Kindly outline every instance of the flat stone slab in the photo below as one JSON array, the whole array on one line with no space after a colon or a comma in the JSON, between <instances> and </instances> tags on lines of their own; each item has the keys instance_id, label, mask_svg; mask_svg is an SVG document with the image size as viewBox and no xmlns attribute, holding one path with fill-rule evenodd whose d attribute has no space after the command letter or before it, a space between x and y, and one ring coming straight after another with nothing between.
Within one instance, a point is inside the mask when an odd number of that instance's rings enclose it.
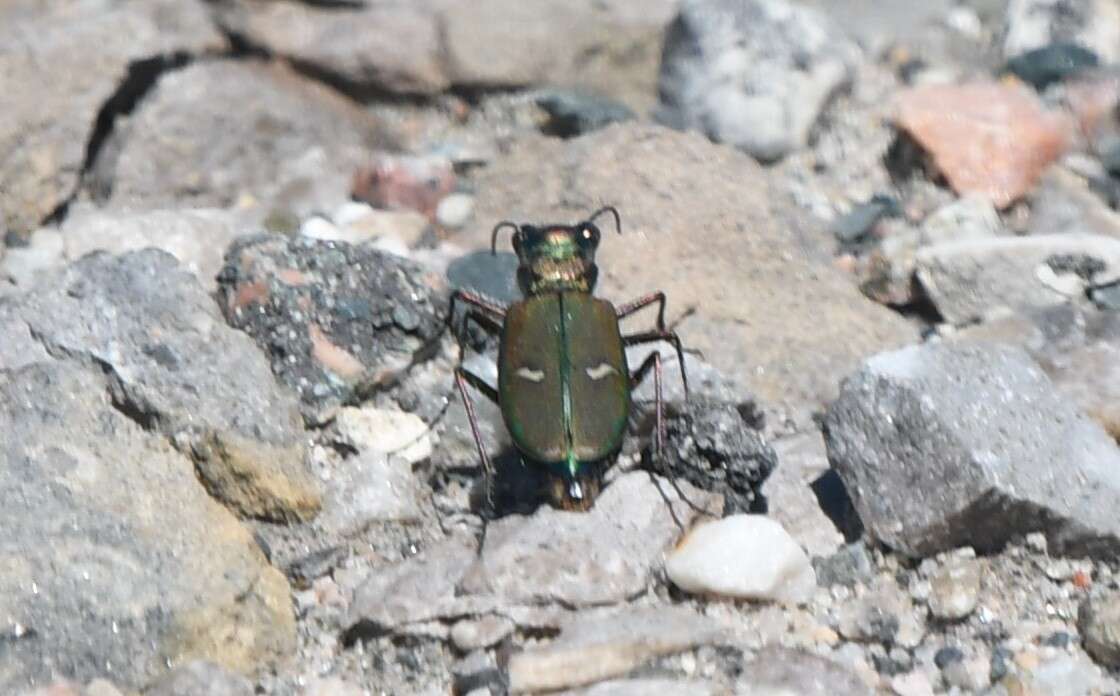
<instances>
[{"instance_id":1,"label":"flat stone slab","mask_svg":"<svg viewBox=\"0 0 1120 696\"><path fill-rule=\"evenodd\" d=\"M919 250L916 259L917 278L943 318L952 324L964 324L1002 311L1048 307L1070 301L1071 296L1082 295L1087 284L1104 284L1120 278L1120 239L1100 235L1078 234L1054 234L1024 237L993 237L936 244ZM1059 276L1069 276L1064 283Z\"/></svg>"},{"instance_id":2,"label":"flat stone slab","mask_svg":"<svg viewBox=\"0 0 1120 696\"><path fill-rule=\"evenodd\" d=\"M529 693L585 685L625 674L653 658L682 651L718 639L722 634L720 626L711 619L698 615L688 608L671 607L652 607L602 614L591 617L579 616L563 626L559 637L551 643L515 654L509 659L508 672L511 693Z\"/></svg>"},{"instance_id":3,"label":"flat stone slab","mask_svg":"<svg viewBox=\"0 0 1120 696\"><path fill-rule=\"evenodd\" d=\"M571 607L618 603L644 593L666 547L681 534L673 515L686 527L697 514L666 481L659 480L662 492L648 473L634 472L622 476L604 490L590 512L569 512L543 507L530 517L511 515L489 525L480 556L464 577L462 589L471 594L491 595L508 604L558 603ZM709 495L683 484L681 488L694 504L718 512L717 502ZM665 499L673 504L672 514Z\"/></svg>"}]
</instances>

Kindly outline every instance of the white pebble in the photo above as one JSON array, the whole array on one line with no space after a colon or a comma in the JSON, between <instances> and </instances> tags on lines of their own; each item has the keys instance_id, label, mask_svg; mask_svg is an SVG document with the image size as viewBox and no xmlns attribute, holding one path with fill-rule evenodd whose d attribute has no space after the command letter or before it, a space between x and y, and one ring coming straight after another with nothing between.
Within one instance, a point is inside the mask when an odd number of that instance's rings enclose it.
<instances>
[{"instance_id":1,"label":"white pebble","mask_svg":"<svg viewBox=\"0 0 1120 696\"><path fill-rule=\"evenodd\" d=\"M300 235L312 239L328 241L340 239L341 232L334 224L322 217L314 216L302 222L300 229Z\"/></svg>"},{"instance_id":2,"label":"white pebble","mask_svg":"<svg viewBox=\"0 0 1120 696\"><path fill-rule=\"evenodd\" d=\"M442 227L454 229L464 226L472 216L474 207L474 197L468 194L454 193L443 198L437 206L436 215L437 221Z\"/></svg>"},{"instance_id":3,"label":"white pebble","mask_svg":"<svg viewBox=\"0 0 1120 696\"><path fill-rule=\"evenodd\" d=\"M720 595L729 597L795 603L809 601L816 588L816 577L807 555L779 523L762 515L734 515L724 519L704 524L692 530L666 558L665 566L668 577L678 587L691 593Z\"/></svg>"},{"instance_id":4,"label":"white pebble","mask_svg":"<svg viewBox=\"0 0 1120 696\"><path fill-rule=\"evenodd\" d=\"M388 454L393 452L411 463L425 459L432 451L427 425L415 414L385 409L344 407L336 415L334 430L336 440L359 451L371 451Z\"/></svg>"}]
</instances>

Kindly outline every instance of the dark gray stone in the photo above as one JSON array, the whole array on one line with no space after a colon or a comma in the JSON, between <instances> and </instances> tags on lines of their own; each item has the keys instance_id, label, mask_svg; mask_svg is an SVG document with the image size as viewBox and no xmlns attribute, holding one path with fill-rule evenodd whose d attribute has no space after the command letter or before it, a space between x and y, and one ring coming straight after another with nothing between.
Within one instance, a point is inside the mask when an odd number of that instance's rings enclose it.
<instances>
[{"instance_id":1,"label":"dark gray stone","mask_svg":"<svg viewBox=\"0 0 1120 696\"><path fill-rule=\"evenodd\" d=\"M480 250L465 255L451 262L447 270L448 285L453 289L463 289L475 291L502 303L510 303L522 298L516 280L518 264L516 255L507 251L502 251L495 254L487 250Z\"/></svg>"},{"instance_id":2,"label":"dark gray stone","mask_svg":"<svg viewBox=\"0 0 1120 696\"><path fill-rule=\"evenodd\" d=\"M214 495L245 515L279 520L306 519L314 515L320 503L316 485L304 465L303 430L295 398L273 380L266 361L247 336L228 327L197 279L165 252L149 249L114 257L103 253L91 254L45 279L38 289L0 307L0 325L11 342L26 349L0 352L0 369L11 369L30 362L56 359L76 362L108 376L116 407L145 427L163 433L176 447L193 458L205 483Z\"/></svg>"},{"instance_id":3,"label":"dark gray stone","mask_svg":"<svg viewBox=\"0 0 1120 696\"><path fill-rule=\"evenodd\" d=\"M666 449L661 458L650 464L665 475L683 479L699 488L720 494L725 498L725 514L754 512L764 505L760 489L779 462L774 450L767 444L760 431L762 418L753 401L739 404L717 402L694 398L686 403L675 406L666 424Z\"/></svg>"},{"instance_id":4,"label":"dark gray stone","mask_svg":"<svg viewBox=\"0 0 1120 696\"><path fill-rule=\"evenodd\" d=\"M1120 449L1100 426L1081 415L1022 350L999 344L920 345L874 356L842 384L840 397L829 407L823 424L830 462L840 474L867 529L876 538L906 555L924 556L966 545L982 550L996 550L1009 540L1038 530L1046 534L1051 549L1059 553L1111 557L1120 551L1120 519L1112 513L1120 504Z\"/></svg>"},{"instance_id":5,"label":"dark gray stone","mask_svg":"<svg viewBox=\"0 0 1120 696\"><path fill-rule=\"evenodd\" d=\"M943 670L954 663L961 662L964 658L964 654L959 648L952 646L946 646L939 649L934 656L934 663L938 668Z\"/></svg>"},{"instance_id":6,"label":"dark gray stone","mask_svg":"<svg viewBox=\"0 0 1120 696\"><path fill-rule=\"evenodd\" d=\"M781 0L686 0L666 33L659 83L660 103L658 119L668 126L701 130L715 141L739 147L760 160L775 160L806 143L811 129L828 99L849 80L857 53L855 47L833 33L825 18L815 10Z\"/></svg>"},{"instance_id":7,"label":"dark gray stone","mask_svg":"<svg viewBox=\"0 0 1120 696\"><path fill-rule=\"evenodd\" d=\"M504 684L505 678L494 657L489 651L475 651L454 663L451 667L451 671L454 693L459 694L468 694L477 689L485 689L500 690Z\"/></svg>"},{"instance_id":8,"label":"dark gray stone","mask_svg":"<svg viewBox=\"0 0 1120 696\"><path fill-rule=\"evenodd\" d=\"M1112 139L1110 143L1104 148L1100 156L1101 162L1105 169L1114 177L1120 177L1120 137Z\"/></svg>"},{"instance_id":9,"label":"dark gray stone","mask_svg":"<svg viewBox=\"0 0 1120 696\"><path fill-rule=\"evenodd\" d=\"M535 101L550 117L544 128L545 133L565 138L578 136L604 127L612 123L630 120L636 117L633 111L626 106L604 96L587 91L572 89L568 90L551 90L538 96Z\"/></svg>"},{"instance_id":10,"label":"dark gray stone","mask_svg":"<svg viewBox=\"0 0 1120 696\"><path fill-rule=\"evenodd\" d=\"M227 252L226 265L219 276L219 298L228 323L250 335L271 359L275 375L299 394L306 420L321 422L336 406L395 384L413 364L434 352L445 321L446 301L438 282L412 261L362 245L263 235L239 239Z\"/></svg>"},{"instance_id":11,"label":"dark gray stone","mask_svg":"<svg viewBox=\"0 0 1120 696\"><path fill-rule=\"evenodd\" d=\"M899 215L901 211L898 201L891 197L883 195L876 195L869 201L856 205L847 213L833 220L831 227L831 232L837 240L843 244L852 244L865 238L871 231L879 220L885 217Z\"/></svg>"},{"instance_id":12,"label":"dark gray stone","mask_svg":"<svg viewBox=\"0 0 1120 696\"><path fill-rule=\"evenodd\" d=\"M852 587L859 583L865 583L873 578L876 570L874 562L864 542L856 542L845 546L831 556L813 559L813 566L817 576L818 584L823 587L828 587L834 585L841 585Z\"/></svg>"},{"instance_id":13,"label":"dark gray stone","mask_svg":"<svg viewBox=\"0 0 1120 696\"><path fill-rule=\"evenodd\" d=\"M1095 53L1077 44L1068 42L1056 42L1040 48L1034 49L1013 57L1005 64L1004 71L1014 75L1039 90L1043 90L1051 84L1062 81L1086 70L1097 66L1099 61Z\"/></svg>"},{"instance_id":14,"label":"dark gray stone","mask_svg":"<svg viewBox=\"0 0 1120 696\"><path fill-rule=\"evenodd\" d=\"M120 685L135 689L165 672L169 663L205 658L243 672L258 669L294 649L296 636L287 581L266 562L246 528L202 489L190 460L168 447L162 436L142 429L114 398L111 380L96 370L66 362L43 362L0 371L0 482L0 610L0 694L19 693L33 678L38 684L59 674L84 682L108 674Z\"/></svg>"}]
</instances>

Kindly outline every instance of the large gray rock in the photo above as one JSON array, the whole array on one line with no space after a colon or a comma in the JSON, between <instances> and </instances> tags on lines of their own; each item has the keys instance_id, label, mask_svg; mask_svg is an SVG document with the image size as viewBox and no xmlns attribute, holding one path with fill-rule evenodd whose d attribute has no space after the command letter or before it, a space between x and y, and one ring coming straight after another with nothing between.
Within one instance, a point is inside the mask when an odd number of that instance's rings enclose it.
<instances>
[{"instance_id":1,"label":"large gray rock","mask_svg":"<svg viewBox=\"0 0 1120 696\"><path fill-rule=\"evenodd\" d=\"M686 346L703 351L705 359L764 406L808 419L808 414L833 397L839 380L866 355L917 340L916 330L896 314L861 296L847 275L834 267L830 251L820 243L820 231L770 185L766 171L740 152L713 144L701 136L644 124L618 124L570 141L534 137L512 142L509 153L481 172L475 222L463 229L464 244L489 249L491 225L502 219L530 222L578 220L604 203L614 203L622 213L623 236L605 235L599 251L599 294L617 304L659 289L666 292L668 321L694 310L677 328ZM653 325L653 309L624 321L626 331L643 331Z\"/></svg>"},{"instance_id":2,"label":"large gray rock","mask_svg":"<svg viewBox=\"0 0 1120 696\"><path fill-rule=\"evenodd\" d=\"M249 42L309 66L358 93L436 94L452 87L515 87L543 83L559 84L584 83L601 89L639 80L651 86L661 32L670 19L674 4L669 0L543 0L529 4L514 0L420 0L404 3L319 3L224 0L215 3L220 24Z\"/></svg>"},{"instance_id":3,"label":"large gray rock","mask_svg":"<svg viewBox=\"0 0 1120 696\"><path fill-rule=\"evenodd\" d=\"M1023 347L1039 363L1061 393L1071 400L1081 411L1101 424L1113 438L1120 440L1120 313L1109 311L1094 311L1091 307L1064 305L1058 307L1006 316L994 321L976 325L950 334L953 340L982 340L1006 343Z\"/></svg>"},{"instance_id":4,"label":"large gray rock","mask_svg":"<svg viewBox=\"0 0 1120 696\"><path fill-rule=\"evenodd\" d=\"M355 169L366 162L371 148L386 146L390 141L370 115L329 88L280 66L252 61L210 61L162 76L125 125L115 130L95 164L87 186L95 200L116 208L229 207L235 204L259 211L260 217L289 222L318 210L335 208L349 199L350 179Z\"/></svg>"},{"instance_id":5,"label":"large gray rock","mask_svg":"<svg viewBox=\"0 0 1120 696\"><path fill-rule=\"evenodd\" d=\"M565 606L586 606L621 602L644 593L665 548L681 533L674 518L686 526L698 515L693 507L682 501L676 491L663 480L654 480L645 472L633 472L620 477L604 490L589 512L571 512L542 507L531 517L512 515L489 524L480 556L463 578L462 589L468 593L494 596L503 603L536 605L557 602ZM694 505L719 513L712 496L702 494L684 483L681 487Z\"/></svg>"},{"instance_id":6,"label":"large gray rock","mask_svg":"<svg viewBox=\"0 0 1120 696\"><path fill-rule=\"evenodd\" d=\"M14 0L0 4L0 75L4 75L4 116L0 121L0 229L28 232L75 193L100 111L118 91L126 98L161 68L184 56L219 49L225 42L210 22L202 3L173 0L110 0L94 3L77 0Z\"/></svg>"},{"instance_id":7,"label":"large gray rock","mask_svg":"<svg viewBox=\"0 0 1120 696\"><path fill-rule=\"evenodd\" d=\"M139 687L165 671L169 663L205 658L235 670L251 671L295 648L295 629L286 580L267 564L248 530L199 486L191 461L169 447L163 437L144 430L115 398L110 379L72 363L54 362L0 370L0 539L0 685L0 693L17 693L33 678L39 683L58 674L83 681L105 675L118 684Z\"/></svg>"},{"instance_id":8,"label":"large gray rock","mask_svg":"<svg viewBox=\"0 0 1120 696\"><path fill-rule=\"evenodd\" d=\"M195 278L166 253L150 249L113 257L103 253L92 254L47 278L37 289L0 306L0 321L6 344L0 351L0 370L56 359L75 362L107 375L117 407L146 428L162 433L180 450L192 457L210 492L242 514L281 520L310 518L319 508L319 493L304 465L303 431L295 397L275 383L266 361L247 336L226 326L214 303Z\"/></svg>"},{"instance_id":9,"label":"large gray rock","mask_svg":"<svg viewBox=\"0 0 1120 696\"><path fill-rule=\"evenodd\" d=\"M1007 346L963 343L951 345L925 345L877 355L843 383L840 396L828 409L824 425L830 462L840 474L868 531L891 547L909 555L924 556L967 544L981 550L996 549L1012 538L1036 531L1045 532L1051 548L1059 553L1110 557L1120 551L1120 519L1114 513L1120 503L1120 450L1100 426L1078 413L1023 350Z\"/></svg>"},{"instance_id":10,"label":"large gray rock","mask_svg":"<svg viewBox=\"0 0 1120 696\"><path fill-rule=\"evenodd\" d=\"M810 131L828 99L849 80L859 51L835 32L824 17L812 9L780 0L683 0L679 14L668 29L663 53L659 86L661 104L658 119L673 127L699 129L715 141L737 146L760 160L774 160L806 144Z\"/></svg>"}]
</instances>

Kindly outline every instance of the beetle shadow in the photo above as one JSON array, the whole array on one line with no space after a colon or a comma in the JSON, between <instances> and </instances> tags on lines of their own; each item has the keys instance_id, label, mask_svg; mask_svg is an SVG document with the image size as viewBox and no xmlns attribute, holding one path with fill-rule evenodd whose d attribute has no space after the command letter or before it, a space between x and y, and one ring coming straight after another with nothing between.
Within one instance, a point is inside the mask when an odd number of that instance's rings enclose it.
<instances>
[{"instance_id":1,"label":"beetle shadow","mask_svg":"<svg viewBox=\"0 0 1120 696\"><path fill-rule=\"evenodd\" d=\"M529 515L546 502L547 475L540 468L526 464L516 448L506 447L491 457L495 475L489 479L485 476L477 477L471 491L471 507L485 520L490 521L514 514Z\"/></svg>"}]
</instances>

